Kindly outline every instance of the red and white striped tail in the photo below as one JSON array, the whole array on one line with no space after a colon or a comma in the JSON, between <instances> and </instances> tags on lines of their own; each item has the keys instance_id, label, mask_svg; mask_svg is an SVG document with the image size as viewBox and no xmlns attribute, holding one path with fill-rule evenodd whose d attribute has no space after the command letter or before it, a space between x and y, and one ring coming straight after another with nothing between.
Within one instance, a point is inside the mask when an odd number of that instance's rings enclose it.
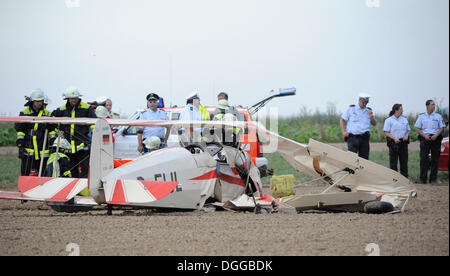
<instances>
[{"instance_id":1,"label":"red and white striped tail","mask_svg":"<svg viewBox=\"0 0 450 276\"><path fill-rule=\"evenodd\" d=\"M19 190L23 195L24 197L36 200L41 200L49 202L67 202L73 198L84 189L87 188L88 184L87 179L69 178L34 177L32 176L20 176L18 182L18 186Z\"/></svg>"},{"instance_id":2,"label":"red and white striped tail","mask_svg":"<svg viewBox=\"0 0 450 276\"><path fill-rule=\"evenodd\" d=\"M149 203L163 198L168 195L178 186L179 182L152 181L135 180L116 180L112 181L108 181L105 186L105 195L107 204L119 205L140 204Z\"/></svg>"}]
</instances>

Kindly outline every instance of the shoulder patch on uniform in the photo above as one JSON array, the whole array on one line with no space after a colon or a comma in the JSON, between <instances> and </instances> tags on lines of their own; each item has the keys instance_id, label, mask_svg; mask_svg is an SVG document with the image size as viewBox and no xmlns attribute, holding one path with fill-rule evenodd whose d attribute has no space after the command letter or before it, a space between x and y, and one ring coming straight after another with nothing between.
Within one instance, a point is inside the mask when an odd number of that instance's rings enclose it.
<instances>
[{"instance_id":1,"label":"shoulder patch on uniform","mask_svg":"<svg viewBox=\"0 0 450 276\"><path fill-rule=\"evenodd\" d=\"M354 103L353 105L348 106L350 107L355 107Z\"/></svg>"},{"instance_id":2,"label":"shoulder patch on uniform","mask_svg":"<svg viewBox=\"0 0 450 276\"><path fill-rule=\"evenodd\" d=\"M367 108L368 110L372 110L372 108L368 107Z\"/></svg>"}]
</instances>

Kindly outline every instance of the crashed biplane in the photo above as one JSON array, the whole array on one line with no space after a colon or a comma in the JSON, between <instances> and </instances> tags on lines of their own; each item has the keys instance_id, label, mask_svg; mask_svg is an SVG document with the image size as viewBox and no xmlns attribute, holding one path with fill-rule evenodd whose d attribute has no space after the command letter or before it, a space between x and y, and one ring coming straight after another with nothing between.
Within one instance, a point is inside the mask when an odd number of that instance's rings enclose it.
<instances>
[{"instance_id":1,"label":"crashed biplane","mask_svg":"<svg viewBox=\"0 0 450 276\"><path fill-rule=\"evenodd\" d=\"M112 135L111 126L123 125L134 126L150 126L167 127L169 132L172 127L187 128L196 122L160 121L126 120L119 119L111 120L86 118L48 118L24 116L25 117L0 117L0 122L8 122L94 125L91 148L89 175L88 179L38 177L32 176L20 176L18 182L19 193L5 192L0 192L0 198L24 200L35 200L44 201L56 210L77 210L76 206L83 207L105 205L109 207L115 206L190 209L201 209L208 198L213 197L219 201L229 200L245 193L246 189L258 195L262 192L262 187L258 169L254 165L248 153L243 150L214 141L210 143L198 144L191 143L187 145L162 149L147 154L117 168L114 168ZM197 122L202 127L235 127L234 123L218 122ZM77 196L81 191L88 187L90 194L89 198ZM220 185L216 185L220 179Z\"/></svg>"},{"instance_id":2,"label":"crashed biplane","mask_svg":"<svg viewBox=\"0 0 450 276\"><path fill-rule=\"evenodd\" d=\"M117 119L19 117L0 116L0 122L8 122L94 125L91 147L89 175L88 179L58 178L35 176L20 176L18 182L19 192L0 192L0 199L33 200L43 201L57 211L71 212L88 210L95 206L106 206L110 215L114 207L178 209L196 210L204 207L205 203L214 202L215 206L243 210L259 210L295 212L310 210L339 211L358 211L370 213L402 212L410 198L416 196L415 189L409 180L397 172L359 157L355 154L312 140L306 145L288 139L268 130L257 122L223 121L201 121L195 122L173 121L156 121ZM279 152L295 169L330 185L321 194L297 195L276 199L264 194L259 171L242 143L226 143L210 130L241 129L252 128L263 138L273 151ZM213 139L202 139L155 151L114 169L112 133L111 126L124 126L142 126L165 127L169 132L173 129L208 129ZM78 194L87 187L90 192L89 198Z\"/></svg>"}]
</instances>

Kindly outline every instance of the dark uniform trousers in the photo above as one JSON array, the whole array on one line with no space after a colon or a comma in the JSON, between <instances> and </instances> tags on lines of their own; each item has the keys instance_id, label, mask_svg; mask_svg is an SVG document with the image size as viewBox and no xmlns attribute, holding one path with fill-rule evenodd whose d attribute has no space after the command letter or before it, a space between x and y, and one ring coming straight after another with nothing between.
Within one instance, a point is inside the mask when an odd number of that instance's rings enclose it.
<instances>
[{"instance_id":1,"label":"dark uniform trousers","mask_svg":"<svg viewBox=\"0 0 450 276\"><path fill-rule=\"evenodd\" d=\"M370 147L369 143L370 141L370 132L369 134L368 132L360 135L355 135L351 134L347 137L347 141L348 151L350 151L358 154L358 156L362 158L369 159L369 155Z\"/></svg>"},{"instance_id":2,"label":"dark uniform trousers","mask_svg":"<svg viewBox=\"0 0 450 276\"><path fill-rule=\"evenodd\" d=\"M401 142L397 144L392 140L392 142L387 144L389 148L390 168L393 170L398 171L398 162L400 162L400 172L403 176L408 177L408 143L409 142L400 140Z\"/></svg>"},{"instance_id":3,"label":"dark uniform trousers","mask_svg":"<svg viewBox=\"0 0 450 276\"><path fill-rule=\"evenodd\" d=\"M434 141L427 141L420 137L420 179L421 183L427 183L427 179L428 169L430 169L430 179L429 177L430 182L436 182L437 178L438 165L440 156L440 150L442 139L442 135ZM431 161L430 163L429 156L431 151Z\"/></svg>"}]
</instances>

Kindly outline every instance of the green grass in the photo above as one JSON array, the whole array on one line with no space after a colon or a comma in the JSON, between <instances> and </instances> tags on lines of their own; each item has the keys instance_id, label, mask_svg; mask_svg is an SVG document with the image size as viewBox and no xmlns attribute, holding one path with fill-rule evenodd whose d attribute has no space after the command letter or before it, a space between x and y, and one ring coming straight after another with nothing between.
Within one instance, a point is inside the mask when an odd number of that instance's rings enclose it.
<instances>
[{"instance_id":1,"label":"green grass","mask_svg":"<svg viewBox=\"0 0 450 276\"><path fill-rule=\"evenodd\" d=\"M16 132L12 123L0 123L0 146L15 146L16 144L16 140L17 136Z\"/></svg>"},{"instance_id":2,"label":"green grass","mask_svg":"<svg viewBox=\"0 0 450 276\"><path fill-rule=\"evenodd\" d=\"M409 174L408 178L414 183L418 183L420 179L420 151L416 150L417 151L410 151L408 158L408 174ZM369 159L374 162L378 164L382 165L389 168L389 151L375 151L370 153ZM438 171L438 181L448 184L449 178L449 171Z\"/></svg>"},{"instance_id":3,"label":"green grass","mask_svg":"<svg viewBox=\"0 0 450 276\"><path fill-rule=\"evenodd\" d=\"M296 171L287 161L283 159L281 155L277 153L263 155L268 159L270 168L275 168L275 175L285 175L290 174L294 175L297 181L304 182L313 178L302 173ZM412 182L417 183L419 182L420 162L419 164L420 156L420 151L410 151L409 156L408 164L409 178ZM370 161L371 161L389 168L389 151L372 151L370 154ZM438 181L448 184L449 178L449 171L438 171ZM270 178L268 177L263 180L264 187L269 185Z\"/></svg>"},{"instance_id":4,"label":"green grass","mask_svg":"<svg viewBox=\"0 0 450 276\"><path fill-rule=\"evenodd\" d=\"M21 164L20 160L17 156L16 154L10 154L8 155L0 155L0 188L5 187L16 187L17 185L17 181L20 174L20 164Z\"/></svg>"},{"instance_id":5,"label":"green grass","mask_svg":"<svg viewBox=\"0 0 450 276\"><path fill-rule=\"evenodd\" d=\"M308 143L309 139L314 139L326 143L330 143L343 142L344 140L340 126L340 115L336 114L325 114L317 113L313 115L302 115L283 118L279 118L278 123L278 133L283 136L301 143ZM376 116L377 126L371 126L371 133L370 142L386 142L386 137L383 131L384 122L387 116ZM417 141L417 130L414 126L417 115L408 115L407 117L411 128L410 139L412 141ZM270 124L267 124L266 128L270 128Z\"/></svg>"}]
</instances>

